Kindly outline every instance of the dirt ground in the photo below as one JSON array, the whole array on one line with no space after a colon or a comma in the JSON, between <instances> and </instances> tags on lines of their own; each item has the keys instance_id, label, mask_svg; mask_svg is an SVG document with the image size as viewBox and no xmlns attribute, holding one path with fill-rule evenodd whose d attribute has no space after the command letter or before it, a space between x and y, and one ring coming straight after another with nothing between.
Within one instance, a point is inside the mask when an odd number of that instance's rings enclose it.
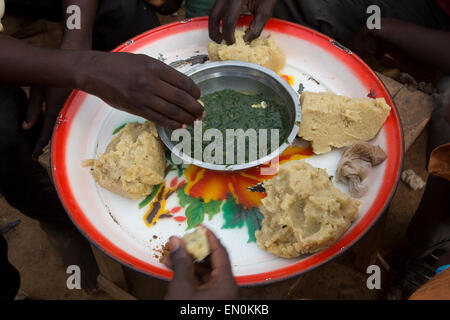
<instances>
[{"instance_id":1,"label":"dirt ground","mask_svg":"<svg viewBox=\"0 0 450 320\"><path fill-rule=\"evenodd\" d=\"M21 223L17 227L5 234L9 247L9 258L11 262L21 273L21 294L40 299L110 299L108 295L102 291L89 295L81 290L67 290L66 282L68 275L57 252L50 242L47 236L41 229L38 222L28 218L9 206L0 194L0 227L10 222L20 219ZM364 242L364 238L356 246L332 261L304 275L273 284L241 289L241 297L247 299L375 299L381 298L384 290L368 290L366 284L367 274L355 266L356 253L361 251L361 247ZM403 234L420 201L423 190L413 191L404 184L400 183L389 209L385 230L383 234L381 254L386 254L396 245ZM130 293L140 299L159 299L163 297L167 286L166 282L151 278L124 267ZM425 180L427 175L425 168L425 157L426 133L423 132L407 153L405 158L404 169L412 169ZM177 17L164 18L164 24L181 18L182 13ZM54 36L43 40L48 43L54 41ZM40 43L43 39L33 39L34 42ZM21 30L21 25L16 23L17 30Z\"/></svg>"}]
</instances>

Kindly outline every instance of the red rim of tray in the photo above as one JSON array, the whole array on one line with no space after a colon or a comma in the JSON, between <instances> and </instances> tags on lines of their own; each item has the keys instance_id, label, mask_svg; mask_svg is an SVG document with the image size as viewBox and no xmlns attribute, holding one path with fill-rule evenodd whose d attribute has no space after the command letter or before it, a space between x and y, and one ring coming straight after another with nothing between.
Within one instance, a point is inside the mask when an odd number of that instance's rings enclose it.
<instances>
[{"instance_id":1,"label":"red rim of tray","mask_svg":"<svg viewBox=\"0 0 450 320\"><path fill-rule=\"evenodd\" d=\"M396 189L402 167L404 147L402 130L398 112L388 92L376 74L357 56L346 49L330 38L320 33L296 24L272 18L265 27L269 30L282 33L305 40L325 50L346 65L364 85L371 97L384 97L392 109L384 127L386 134L388 157L386 161L386 168L384 178L378 194L365 216L346 234L330 247L319 253L306 258L292 265L268 272L235 277L239 285L250 285L263 284L283 280L310 270L317 267L341 254L360 239L373 225L387 208ZM55 186L62 203L71 220L85 237L100 250L121 263L137 271L166 280L171 278L172 272L156 266L132 256L118 247L101 233L88 219L80 207L72 192L66 166L66 142L70 133L72 121L86 97L86 93L74 89L59 116L66 121L58 121L54 129L51 147L51 159L52 175ZM208 28L208 17L199 17L158 27L140 35L119 46L113 51L133 52L143 46L163 38L192 30ZM244 17L239 20L239 25L249 25L252 17Z\"/></svg>"}]
</instances>

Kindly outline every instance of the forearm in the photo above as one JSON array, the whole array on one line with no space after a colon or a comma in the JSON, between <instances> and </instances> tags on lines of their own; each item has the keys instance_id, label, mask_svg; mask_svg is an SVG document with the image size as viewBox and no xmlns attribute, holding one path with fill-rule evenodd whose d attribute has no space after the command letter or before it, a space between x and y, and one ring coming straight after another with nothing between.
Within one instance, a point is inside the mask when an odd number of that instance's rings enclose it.
<instances>
[{"instance_id":1,"label":"forearm","mask_svg":"<svg viewBox=\"0 0 450 320\"><path fill-rule=\"evenodd\" d=\"M62 0L64 31L61 47L62 49L75 50L90 50L92 47L92 42L93 32L98 4L98 0ZM79 7L81 12L80 23L81 21L80 29L69 29L67 22L70 17L73 13L69 10L69 14L67 9L74 5Z\"/></svg>"},{"instance_id":2,"label":"forearm","mask_svg":"<svg viewBox=\"0 0 450 320\"><path fill-rule=\"evenodd\" d=\"M374 36L391 46L408 54L417 61L434 69L446 73L450 73L450 61L449 57L450 47L450 32L429 29L395 19L386 18L382 20L381 30L374 30Z\"/></svg>"},{"instance_id":3,"label":"forearm","mask_svg":"<svg viewBox=\"0 0 450 320\"><path fill-rule=\"evenodd\" d=\"M86 54L82 52L39 48L16 39L0 34L0 83L7 84L25 86L46 86L64 88L76 88L79 82L80 66Z\"/></svg>"}]
</instances>

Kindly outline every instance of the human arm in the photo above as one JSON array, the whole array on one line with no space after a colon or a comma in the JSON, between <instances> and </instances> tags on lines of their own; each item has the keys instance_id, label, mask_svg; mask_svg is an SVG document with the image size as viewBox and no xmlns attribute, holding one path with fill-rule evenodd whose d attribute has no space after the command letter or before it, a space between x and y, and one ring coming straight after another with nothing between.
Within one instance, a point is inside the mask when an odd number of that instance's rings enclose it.
<instances>
[{"instance_id":1,"label":"human arm","mask_svg":"<svg viewBox=\"0 0 450 320\"><path fill-rule=\"evenodd\" d=\"M92 47L92 39L96 13L98 5L98 0L62 0L64 32L60 48L68 50L90 50ZM79 29L69 29L67 22L71 15L70 7L74 5L80 7L81 15L80 20L81 24Z\"/></svg>"},{"instance_id":2,"label":"human arm","mask_svg":"<svg viewBox=\"0 0 450 320\"><path fill-rule=\"evenodd\" d=\"M411 57L425 65L430 67L435 70L442 71L446 73L450 73L450 61L449 57L450 49L450 32L448 32L426 28L396 19L386 18L382 20L382 28L379 30L374 29L374 36L383 42L396 47L403 52L408 53Z\"/></svg>"},{"instance_id":3,"label":"human arm","mask_svg":"<svg viewBox=\"0 0 450 320\"><path fill-rule=\"evenodd\" d=\"M450 59L448 59L450 48L450 32L435 30L416 25L393 18L383 18L381 21L381 29L377 29L371 30L365 29L358 33L350 42L350 48L363 56L366 54L373 55L383 51L392 51L406 55L422 65L427 67L433 70L445 73L450 73Z\"/></svg>"},{"instance_id":4,"label":"human arm","mask_svg":"<svg viewBox=\"0 0 450 320\"><path fill-rule=\"evenodd\" d=\"M30 97L29 104L22 127L27 130L32 128L43 112L44 117L40 135L33 153L33 158L37 158L47 144L51 137L53 127L57 117L73 87L66 87L62 88L35 86L30 88ZM61 0L62 7L63 25L64 29L60 49L67 50L91 50L92 46L93 31L95 22L95 18L98 4L98 0ZM75 28L71 27L71 23L73 19L78 19L80 25ZM76 9L79 9L79 17L73 16L78 13Z\"/></svg>"},{"instance_id":5,"label":"human arm","mask_svg":"<svg viewBox=\"0 0 450 320\"><path fill-rule=\"evenodd\" d=\"M110 53L94 51L76 51L39 48L4 35L0 36L0 83L12 84L24 86L32 86L80 89L97 96L116 108L138 115L168 127L177 128L185 124L190 125L203 114L203 107L196 101L200 96L200 90L191 79L156 59L147 56L127 53Z\"/></svg>"}]
</instances>

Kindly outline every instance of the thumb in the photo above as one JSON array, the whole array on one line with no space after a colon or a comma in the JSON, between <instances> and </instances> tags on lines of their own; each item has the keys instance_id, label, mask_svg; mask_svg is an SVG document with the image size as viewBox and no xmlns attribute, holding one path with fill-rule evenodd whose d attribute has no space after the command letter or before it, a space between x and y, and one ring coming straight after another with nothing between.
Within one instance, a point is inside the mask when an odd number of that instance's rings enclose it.
<instances>
[{"instance_id":1,"label":"thumb","mask_svg":"<svg viewBox=\"0 0 450 320\"><path fill-rule=\"evenodd\" d=\"M185 248L181 239L176 237L171 237L169 241L169 246L171 251L169 259L171 267L173 270L173 277L169 285L166 299L172 300L183 299L192 299L196 290L196 284L194 274L194 269L192 260Z\"/></svg>"},{"instance_id":2,"label":"thumb","mask_svg":"<svg viewBox=\"0 0 450 320\"><path fill-rule=\"evenodd\" d=\"M30 96L29 103L24 120L22 126L23 129L27 130L33 127L42 111L42 107L44 100L44 89L40 87L32 87L30 90Z\"/></svg>"},{"instance_id":3,"label":"thumb","mask_svg":"<svg viewBox=\"0 0 450 320\"><path fill-rule=\"evenodd\" d=\"M39 138L33 151L32 158L37 161L38 157L42 154L44 148L49 142L51 138L53 130L54 123L55 123L58 116L58 113L53 110L49 109L45 115Z\"/></svg>"},{"instance_id":4,"label":"thumb","mask_svg":"<svg viewBox=\"0 0 450 320\"><path fill-rule=\"evenodd\" d=\"M259 37L261 34L266 23L267 23L268 19L265 15L256 15L249 27L244 36L244 41L246 42L250 42Z\"/></svg>"},{"instance_id":5,"label":"thumb","mask_svg":"<svg viewBox=\"0 0 450 320\"><path fill-rule=\"evenodd\" d=\"M171 237L169 241L170 254L170 258L173 271L174 272L173 281L181 280L186 281L194 280L194 268L191 256L190 256L185 247L183 241L179 238L175 237Z\"/></svg>"}]
</instances>

